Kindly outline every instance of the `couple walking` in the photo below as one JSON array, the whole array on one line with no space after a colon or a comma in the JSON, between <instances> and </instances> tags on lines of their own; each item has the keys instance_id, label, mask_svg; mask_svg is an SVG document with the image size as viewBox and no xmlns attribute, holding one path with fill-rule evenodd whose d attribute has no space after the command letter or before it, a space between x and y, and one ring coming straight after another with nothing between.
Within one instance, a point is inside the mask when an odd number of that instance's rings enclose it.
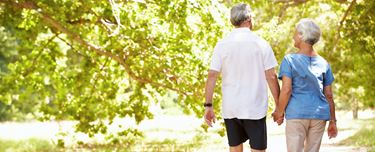
<instances>
[{"instance_id":1,"label":"couple walking","mask_svg":"<svg viewBox=\"0 0 375 152\"><path fill-rule=\"evenodd\" d=\"M230 20L235 27L229 35L217 43L213 54L205 90L206 100L204 104L205 108L205 121L210 127L215 120L212 100L215 84L220 72L222 75L222 116L224 119L228 140L231 152L243 151L242 144L248 140L252 151L265 151L267 147L267 140L266 117L268 106L268 92L267 83L275 102L276 108L272 115L274 121L280 125L286 120L286 142L288 152L318 152L327 121L328 121L328 134L329 138L336 137L337 133L335 111L331 85L334 79L329 63L314 50L313 45L319 40L321 33L319 26L309 19L303 19L298 22L295 27L295 33L293 37L294 45L298 50L296 53L286 55L281 63L278 77L277 77L275 68L278 64L276 60L272 49L266 41L251 31L253 22L249 5L240 3L232 8ZM282 80L282 87L280 88L278 83L278 79Z\"/></svg>"}]
</instances>

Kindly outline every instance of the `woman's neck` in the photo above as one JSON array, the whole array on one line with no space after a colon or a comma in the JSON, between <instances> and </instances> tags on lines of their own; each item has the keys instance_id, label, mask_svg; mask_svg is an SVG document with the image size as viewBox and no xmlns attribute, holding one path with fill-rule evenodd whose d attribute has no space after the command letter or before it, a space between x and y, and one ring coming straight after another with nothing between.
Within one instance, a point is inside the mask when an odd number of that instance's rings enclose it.
<instances>
[{"instance_id":1,"label":"woman's neck","mask_svg":"<svg viewBox=\"0 0 375 152\"><path fill-rule=\"evenodd\" d=\"M304 44L306 45L302 44L301 45L297 53L302 54L309 56L316 56L318 55L317 52L316 53L312 45Z\"/></svg>"}]
</instances>

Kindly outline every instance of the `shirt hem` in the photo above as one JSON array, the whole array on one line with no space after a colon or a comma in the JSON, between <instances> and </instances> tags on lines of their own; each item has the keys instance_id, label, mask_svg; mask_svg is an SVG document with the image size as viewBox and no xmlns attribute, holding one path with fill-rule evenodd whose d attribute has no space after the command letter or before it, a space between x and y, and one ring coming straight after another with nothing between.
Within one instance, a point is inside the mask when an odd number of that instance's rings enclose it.
<instances>
[{"instance_id":1,"label":"shirt hem","mask_svg":"<svg viewBox=\"0 0 375 152\"><path fill-rule=\"evenodd\" d=\"M307 116L300 115L296 116L286 116L286 120L295 119L311 119L326 120L330 120L330 116L326 117L328 116L321 116L323 115L319 116Z\"/></svg>"},{"instance_id":2,"label":"shirt hem","mask_svg":"<svg viewBox=\"0 0 375 152\"><path fill-rule=\"evenodd\" d=\"M222 116L224 120L225 119L231 119L235 118L240 119L244 119L257 120L261 119L267 116L266 115L265 113L264 115L258 116L260 117L256 116L254 117L250 117L246 116L248 117L244 116Z\"/></svg>"}]
</instances>

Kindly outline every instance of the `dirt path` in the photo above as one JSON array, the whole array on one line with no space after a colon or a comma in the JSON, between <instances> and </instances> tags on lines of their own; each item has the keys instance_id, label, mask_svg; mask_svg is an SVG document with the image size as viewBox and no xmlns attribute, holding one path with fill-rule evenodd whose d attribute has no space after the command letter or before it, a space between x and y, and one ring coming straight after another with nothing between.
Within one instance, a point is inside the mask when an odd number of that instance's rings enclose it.
<instances>
[{"instance_id":1,"label":"dirt path","mask_svg":"<svg viewBox=\"0 0 375 152\"><path fill-rule=\"evenodd\" d=\"M152 120L147 120L141 123L138 127L145 132L146 140L154 140L174 139L178 142L185 143L190 142L199 135L202 138L204 145L197 149L189 149L186 151L228 151L226 136L220 137L216 132L219 127L209 129L207 133L199 131L202 120L191 116L157 116ZM0 139L13 140L19 140L31 138L37 138L49 140L56 140L56 136L59 131L59 124L56 122L31 122L21 123L9 122L7 123L0 123ZM355 134L361 126L355 121L351 119L350 113L344 112L338 112L338 120L339 134L337 138L329 139L326 132L325 133L322 141L321 152L365 152L367 149L338 145L339 142ZM269 119L267 123L268 131L268 152L281 152L286 151L286 145L284 133L285 125L278 126ZM360 112L360 119L367 119L375 116L375 112L373 111ZM60 124L67 132L73 132L73 122L64 122ZM130 120L124 119L119 119L115 124L128 124L135 125L135 123ZM83 135L79 135L82 137L76 136L75 138L79 137L80 139L87 138ZM249 148L246 143L245 151L249 151Z\"/></svg>"}]
</instances>

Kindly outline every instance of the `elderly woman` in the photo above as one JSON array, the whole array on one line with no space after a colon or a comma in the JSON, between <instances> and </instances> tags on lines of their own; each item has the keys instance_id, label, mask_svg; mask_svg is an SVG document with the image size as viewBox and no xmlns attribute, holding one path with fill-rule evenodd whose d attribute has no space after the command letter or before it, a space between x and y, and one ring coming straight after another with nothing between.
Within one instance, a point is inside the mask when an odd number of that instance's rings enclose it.
<instances>
[{"instance_id":1,"label":"elderly woman","mask_svg":"<svg viewBox=\"0 0 375 152\"><path fill-rule=\"evenodd\" d=\"M280 94L278 106L273 115L274 116L274 120L281 124L285 112L286 124L286 139L288 152L318 152L320 148L321 142L327 120L329 121L328 132L328 136L331 138L336 137L337 133L335 111L335 109L331 85L334 79L329 63L314 50L313 45L318 42L321 34L320 28L311 19L302 19L296 26L296 30L293 38L294 40L294 46L298 49L298 53L289 54L284 57L280 67L279 77L282 81L282 86Z\"/></svg>"}]
</instances>

